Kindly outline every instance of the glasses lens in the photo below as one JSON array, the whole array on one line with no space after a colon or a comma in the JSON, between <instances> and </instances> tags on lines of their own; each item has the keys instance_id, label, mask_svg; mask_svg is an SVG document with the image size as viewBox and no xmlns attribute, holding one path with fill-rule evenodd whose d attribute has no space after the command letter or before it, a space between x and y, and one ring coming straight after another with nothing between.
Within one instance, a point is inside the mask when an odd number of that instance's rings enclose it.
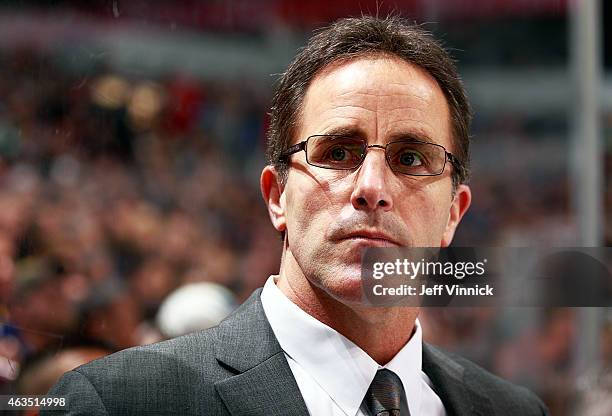
<instances>
[{"instance_id":1,"label":"glasses lens","mask_svg":"<svg viewBox=\"0 0 612 416\"><path fill-rule=\"evenodd\" d=\"M362 161L365 151L365 141L355 138L340 136L313 136L308 139L306 152L307 154L307 160L310 164L321 167L335 169L352 169L358 166Z\"/></svg>"},{"instance_id":2,"label":"glasses lens","mask_svg":"<svg viewBox=\"0 0 612 416\"><path fill-rule=\"evenodd\" d=\"M435 144L406 141L389 143L387 147L387 158L390 165L393 170L400 173L419 176L438 175L443 171L445 163L446 156L444 148Z\"/></svg>"}]
</instances>

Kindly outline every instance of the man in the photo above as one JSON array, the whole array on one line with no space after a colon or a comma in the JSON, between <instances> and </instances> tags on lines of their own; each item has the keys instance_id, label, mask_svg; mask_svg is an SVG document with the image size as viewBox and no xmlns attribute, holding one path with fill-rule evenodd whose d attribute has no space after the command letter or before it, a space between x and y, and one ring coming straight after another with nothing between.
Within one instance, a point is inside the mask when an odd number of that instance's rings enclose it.
<instances>
[{"instance_id":1,"label":"man","mask_svg":"<svg viewBox=\"0 0 612 416\"><path fill-rule=\"evenodd\" d=\"M455 68L449 56L427 33L396 18L362 18L341 20L314 36L283 74L274 97L269 138L269 165L262 170L261 189L273 225L283 236L283 251L279 275L273 277L231 316L215 328L151 346L126 350L67 373L50 394L67 396L72 414L86 414L318 415L540 415L548 412L533 394L493 376L464 359L452 357L422 342L416 307L375 308L362 302L361 257L366 247L432 247L449 245L460 220L470 205L471 195L467 184L470 110Z\"/></svg>"}]
</instances>

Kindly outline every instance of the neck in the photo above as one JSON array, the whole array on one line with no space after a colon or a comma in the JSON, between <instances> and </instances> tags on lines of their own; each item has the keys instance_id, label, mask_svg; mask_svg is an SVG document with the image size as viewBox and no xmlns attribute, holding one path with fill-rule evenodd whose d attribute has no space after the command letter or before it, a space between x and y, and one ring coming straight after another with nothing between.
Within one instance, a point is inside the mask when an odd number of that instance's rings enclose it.
<instances>
[{"instance_id":1,"label":"neck","mask_svg":"<svg viewBox=\"0 0 612 416\"><path fill-rule=\"evenodd\" d=\"M280 273L277 283L278 288L295 304L314 318L334 329L357 345L379 364L384 365L391 360L410 339L414 330L415 321L418 314L418 308L410 307L398 307L388 308L365 306L357 303L345 301L332 296L324 289L314 284L302 272L289 252L283 255Z\"/></svg>"}]
</instances>

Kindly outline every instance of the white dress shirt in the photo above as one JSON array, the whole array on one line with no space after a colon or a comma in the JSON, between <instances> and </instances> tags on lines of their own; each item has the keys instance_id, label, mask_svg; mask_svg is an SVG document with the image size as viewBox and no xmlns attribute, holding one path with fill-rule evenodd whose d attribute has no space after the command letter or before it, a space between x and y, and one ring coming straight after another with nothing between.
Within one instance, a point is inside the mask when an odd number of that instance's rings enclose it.
<instances>
[{"instance_id":1,"label":"white dress shirt","mask_svg":"<svg viewBox=\"0 0 612 416\"><path fill-rule=\"evenodd\" d=\"M422 332L418 319L415 323L415 330L410 340L385 366L381 366L359 347L332 328L322 323L302 310L285 296L275 284L275 276L271 276L267 281L261 294L261 299L264 311L274 333L285 355L310 414L314 416L326 415L363 416L360 405L377 371L383 368L389 369L398 375L403 384L411 416L445 416L446 412L441 400L433 390L431 381L421 369L422 357Z\"/></svg>"}]
</instances>

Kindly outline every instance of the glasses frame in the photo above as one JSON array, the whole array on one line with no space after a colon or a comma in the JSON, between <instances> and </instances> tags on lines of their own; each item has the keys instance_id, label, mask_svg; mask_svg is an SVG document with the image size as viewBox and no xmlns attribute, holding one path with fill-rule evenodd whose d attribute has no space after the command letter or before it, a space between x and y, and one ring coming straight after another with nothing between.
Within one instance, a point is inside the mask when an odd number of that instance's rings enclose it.
<instances>
[{"instance_id":1,"label":"glasses frame","mask_svg":"<svg viewBox=\"0 0 612 416\"><path fill-rule=\"evenodd\" d=\"M451 153L447 151L445 147L439 144L415 139L408 139L397 140L390 142L385 145L369 144L364 140L360 140L365 143L365 148L360 161L356 166L349 168L338 168L322 166L310 163L307 150L307 143L311 138L324 137L348 137L345 135L335 135L318 134L310 136L305 140L289 147L280 154L281 159L288 160L290 156L303 150L306 155L306 160L309 165L325 169L334 170L351 170L359 168L367 155L368 149L373 148L383 149L385 153L385 159L389 167L393 172L409 176L438 176L443 174L448 160L454 168L460 173L463 168L461 161ZM439 173L431 174L417 174L405 173L400 171L394 170L389 160L387 152L387 147L391 144L404 142L427 144L439 147L444 151L445 155L444 164Z\"/></svg>"}]
</instances>

